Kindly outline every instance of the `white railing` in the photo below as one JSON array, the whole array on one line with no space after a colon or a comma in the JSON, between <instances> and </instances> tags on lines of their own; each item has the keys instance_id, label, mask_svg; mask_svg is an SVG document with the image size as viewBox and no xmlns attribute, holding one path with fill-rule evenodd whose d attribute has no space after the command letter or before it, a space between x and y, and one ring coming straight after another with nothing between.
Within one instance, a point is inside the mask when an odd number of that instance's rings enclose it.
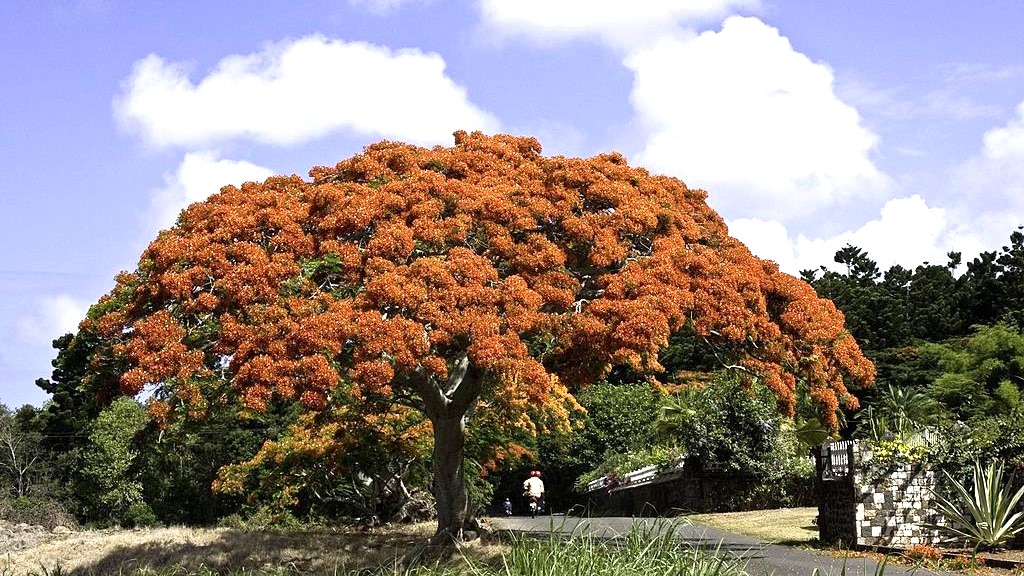
<instances>
[{"instance_id":1,"label":"white railing","mask_svg":"<svg viewBox=\"0 0 1024 576\"><path fill-rule=\"evenodd\" d=\"M601 477L596 479L589 482L587 486L587 492L591 492L599 490L604 488L608 479L607 477Z\"/></svg>"},{"instance_id":2,"label":"white railing","mask_svg":"<svg viewBox=\"0 0 1024 576\"><path fill-rule=\"evenodd\" d=\"M651 481L658 475L659 467L656 465L652 465L624 474L622 484L631 485L646 483Z\"/></svg>"},{"instance_id":3,"label":"white railing","mask_svg":"<svg viewBox=\"0 0 1024 576\"><path fill-rule=\"evenodd\" d=\"M590 492L607 488L613 488L621 486L635 486L649 483L653 481L658 477L664 474L680 470L684 467L685 457L680 457L675 463L669 466L665 467L657 465L651 465L626 473L619 480L609 476L602 477L589 482L587 486L587 491Z\"/></svg>"},{"instance_id":4,"label":"white railing","mask_svg":"<svg viewBox=\"0 0 1024 576\"><path fill-rule=\"evenodd\" d=\"M824 443L821 448L822 468L822 480L832 480L851 476L853 472L853 459L854 443L851 439L844 441L833 441Z\"/></svg>"}]
</instances>

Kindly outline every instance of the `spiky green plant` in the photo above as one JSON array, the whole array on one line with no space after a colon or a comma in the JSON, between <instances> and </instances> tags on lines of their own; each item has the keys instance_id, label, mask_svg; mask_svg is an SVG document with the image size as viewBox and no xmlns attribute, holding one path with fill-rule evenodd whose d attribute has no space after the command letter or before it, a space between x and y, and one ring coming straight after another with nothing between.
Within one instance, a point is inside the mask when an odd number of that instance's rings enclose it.
<instances>
[{"instance_id":1,"label":"spiky green plant","mask_svg":"<svg viewBox=\"0 0 1024 576\"><path fill-rule=\"evenodd\" d=\"M636 576L652 574L667 576L746 576L743 559L719 549L705 549L687 544L676 537L676 522L661 519L650 523L636 523L629 532L620 539L610 540L588 533L574 531L567 535L553 530L546 539L524 538L514 541L512 547L503 557L501 567L493 572L474 571L475 576Z\"/></svg>"},{"instance_id":2,"label":"spiky green plant","mask_svg":"<svg viewBox=\"0 0 1024 576\"><path fill-rule=\"evenodd\" d=\"M1011 494L1011 488L1003 483L1003 463L992 460L985 466L979 461L974 462L973 483L969 489L946 472L944 473L955 493L951 498L935 493L936 508L950 523L943 525L928 525L942 531L956 539L963 539L974 545L975 550L998 548L1024 529L1024 511L1015 511L1024 493L1024 486Z\"/></svg>"}]
</instances>

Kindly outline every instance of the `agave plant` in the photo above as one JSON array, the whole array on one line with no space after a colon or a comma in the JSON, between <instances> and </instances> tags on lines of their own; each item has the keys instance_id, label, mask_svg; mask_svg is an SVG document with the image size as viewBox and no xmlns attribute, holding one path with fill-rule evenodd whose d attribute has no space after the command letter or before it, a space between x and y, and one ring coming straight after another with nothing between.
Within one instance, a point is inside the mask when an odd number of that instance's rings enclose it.
<instances>
[{"instance_id":1,"label":"agave plant","mask_svg":"<svg viewBox=\"0 0 1024 576\"><path fill-rule=\"evenodd\" d=\"M1003 484L1003 462L992 461L983 466L979 460L974 462L973 485L969 488L959 482L946 472L946 476L954 490L956 496L949 498L935 493L935 501L938 511L951 522L945 526L930 525L958 539L963 539L973 544L975 549L983 548L990 549L999 547L1024 528L1024 511L1015 511L1024 493L1024 485L1011 495L1011 488Z\"/></svg>"}]
</instances>

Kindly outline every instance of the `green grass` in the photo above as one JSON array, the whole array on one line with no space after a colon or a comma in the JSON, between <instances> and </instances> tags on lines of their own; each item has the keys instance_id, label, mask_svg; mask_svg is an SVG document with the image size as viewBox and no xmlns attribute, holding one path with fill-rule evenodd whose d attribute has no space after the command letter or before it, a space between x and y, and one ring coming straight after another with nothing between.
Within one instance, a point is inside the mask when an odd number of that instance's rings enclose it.
<instances>
[{"instance_id":1,"label":"green grass","mask_svg":"<svg viewBox=\"0 0 1024 576\"><path fill-rule=\"evenodd\" d=\"M541 541L525 539L514 542L509 552L503 556L503 565L497 570L487 572L481 571L473 574L501 576L566 576L571 575L622 576L657 574L669 576L710 576L715 575L728 576L745 574L740 561L727 554L712 554L684 544L674 538L674 530L655 525L647 528L635 526L622 541L610 542L587 535L576 534L566 539L555 535Z\"/></svg>"}]
</instances>

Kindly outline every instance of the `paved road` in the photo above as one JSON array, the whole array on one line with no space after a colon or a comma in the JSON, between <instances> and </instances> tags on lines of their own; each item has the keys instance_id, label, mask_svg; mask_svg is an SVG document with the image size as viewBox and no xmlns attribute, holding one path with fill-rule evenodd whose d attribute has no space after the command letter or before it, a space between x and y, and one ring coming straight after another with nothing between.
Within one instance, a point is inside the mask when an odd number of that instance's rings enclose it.
<instances>
[{"instance_id":1,"label":"paved road","mask_svg":"<svg viewBox=\"0 0 1024 576\"><path fill-rule=\"evenodd\" d=\"M554 515L535 518L523 517L491 518L493 525L503 530L531 533L548 533L552 531L570 533L589 533L602 538L616 538L628 533L636 521L647 527L674 528L677 535L684 542L705 549L734 555L746 561L746 570L750 575L799 576L811 576L817 569L820 576L874 576L879 566L873 559L852 557L845 560L819 552L763 542L750 537L683 520L671 523L664 520L617 517L583 518ZM886 565L884 576L930 576L953 574Z\"/></svg>"}]
</instances>

